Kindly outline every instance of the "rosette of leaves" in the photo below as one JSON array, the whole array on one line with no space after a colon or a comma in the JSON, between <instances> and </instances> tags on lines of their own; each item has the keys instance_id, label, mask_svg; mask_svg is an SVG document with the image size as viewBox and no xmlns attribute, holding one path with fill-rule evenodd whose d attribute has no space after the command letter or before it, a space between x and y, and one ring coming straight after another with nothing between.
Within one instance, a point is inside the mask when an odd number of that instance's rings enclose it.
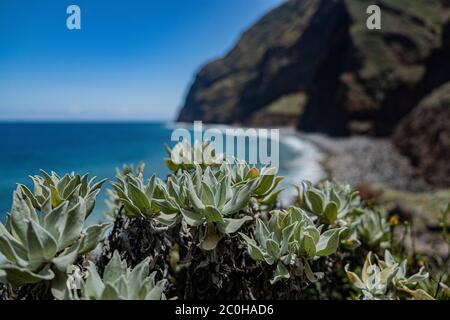
<instances>
[{"instance_id":1,"label":"rosette of leaves","mask_svg":"<svg viewBox=\"0 0 450 320\"><path fill-rule=\"evenodd\" d=\"M232 234L239 230L244 223L253 219L253 218L244 212L247 207L253 191L256 185L255 180L240 184L233 184L231 176L224 171L219 172L216 176L212 170L208 167L203 171L200 166L196 166L195 172L192 174L185 172L183 180L188 200L189 206L181 209L182 215L185 222L192 227L196 227L200 229L200 247L206 250L213 250L216 246L218 242L223 236Z\"/></svg>"},{"instance_id":2,"label":"rosette of leaves","mask_svg":"<svg viewBox=\"0 0 450 320\"><path fill-rule=\"evenodd\" d=\"M347 225L355 220L355 218L362 214L362 205L357 192L352 190L349 185L342 185L335 182L331 182L327 181L318 187L314 187L310 182L304 181L297 187L298 195L298 205L304 210L317 216L321 221L323 223L330 225L336 224L341 225Z\"/></svg>"},{"instance_id":3,"label":"rosette of leaves","mask_svg":"<svg viewBox=\"0 0 450 320\"><path fill-rule=\"evenodd\" d=\"M386 218L384 214L379 211L375 210L367 209L361 217L357 220L356 230L358 237L362 243L363 243L369 248L373 250L386 249L390 247L390 238L391 234L390 229L390 225Z\"/></svg>"},{"instance_id":4,"label":"rosette of leaves","mask_svg":"<svg viewBox=\"0 0 450 320\"><path fill-rule=\"evenodd\" d=\"M258 200L259 204L264 205L270 208L277 202L279 194L285 189L282 188L275 190L284 177L277 175L278 171L277 167L264 167L260 169L249 165L246 161L238 160L236 159L233 164L228 162L223 164L220 171L230 176L233 183L238 185L250 183L254 183L254 187L251 196Z\"/></svg>"},{"instance_id":5,"label":"rosette of leaves","mask_svg":"<svg viewBox=\"0 0 450 320\"><path fill-rule=\"evenodd\" d=\"M272 210L270 220L265 222L260 219L257 220L256 225L255 238L253 239L242 233L240 234L247 244L250 256L256 261L262 261L270 265L276 265L273 278L271 280L272 284L282 279L287 279L292 276L305 274L309 281L313 282L317 281L320 274L316 274L311 270L310 263L311 260L330 255L335 253L339 245L340 235L346 228L332 228L322 233L323 226L317 227L309 216L299 208L295 207L291 207L286 211Z\"/></svg>"},{"instance_id":6,"label":"rosette of leaves","mask_svg":"<svg viewBox=\"0 0 450 320\"><path fill-rule=\"evenodd\" d=\"M200 165L204 169L209 166L218 168L221 165L225 158L223 154L217 154L215 150L211 145L209 141L206 141L202 143L196 143L193 147L187 140L183 140L177 143L172 149L166 146L166 150L169 156L169 157L164 160L169 169L175 172L181 169L189 171L195 169L195 164Z\"/></svg>"},{"instance_id":7,"label":"rosette of leaves","mask_svg":"<svg viewBox=\"0 0 450 320\"><path fill-rule=\"evenodd\" d=\"M16 286L53 280L52 286L59 287L54 274L64 274L67 267L73 263L76 258L93 250L98 244L109 225L105 224L93 225L84 229L84 224L90 205L86 203L87 199L78 196L76 204L66 199L57 206L37 213L33 204L33 200L24 192L22 188L18 187L13 196L12 212L7 214L7 225L0 224L0 253L7 259L0 264L0 281Z\"/></svg>"},{"instance_id":8,"label":"rosette of leaves","mask_svg":"<svg viewBox=\"0 0 450 320\"><path fill-rule=\"evenodd\" d=\"M180 182L176 175L169 176L167 184L153 175L146 183L144 180L143 173L141 172L136 176L130 173L124 176L116 176L116 182L112 183L114 189L119 201L123 204L126 215L130 217L143 217L147 219L153 219L165 225L171 225L176 222L177 215L180 211L179 203L184 203L186 200L186 195Z\"/></svg>"},{"instance_id":9,"label":"rosette of leaves","mask_svg":"<svg viewBox=\"0 0 450 320\"><path fill-rule=\"evenodd\" d=\"M156 270L150 274L149 269L149 262L150 258L147 258L133 268L129 268L125 260L121 260L119 253L115 251L111 260L106 266L102 278L98 273L96 267L93 263L89 263L87 270L87 275L83 278L79 276L72 277L72 281L68 282L67 297L71 299L94 300L165 300L164 290L167 285L168 281L164 279L156 282Z\"/></svg>"},{"instance_id":10,"label":"rosette of leaves","mask_svg":"<svg viewBox=\"0 0 450 320\"><path fill-rule=\"evenodd\" d=\"M153 200L156 187L156 177L152 176L146 183L142 172L136 176L130 173L123 176L116 176L116 181L111 183L117 195L120 202L124 204L125 213L130 217L138 217L140 216L148 218L154 217L160 212L159 208Z\"/></svg>"},{"instance_id":11,"label":"rosette of leaves","mask_svg":"<svg viewBox=\"0 0 450 320\"><path fill-rule=\"evenodd\" d=\"M107 206L109 210L106 214L106 218L111 221L115 221L117 219L119 211L122 205L120 198L114 187L106 189L107 197L105 201ZM139 163L136 169L133 164L126 164L120 169L116 167L116 181L120 183L125 180L128 174L134 175L135 176L139 176L143 174L145 167L145 163Z\"/></svg>"},{"instance_id":12,"label":"rosette of leaves","mask_svg":"<svg viewBox=\"0 0 450 320\"><path fill-rule=\"evenodd\" d=\"M31 177L34 187L34 192L31 192L25 185L19 184L20 187L30 200L34 208L42 212L46 213L55 208L67 200L70 208L77 204L79 198L83 198L86 208L86 217L90 215L94 208L96 198L102 186L107 179L96 182L96 177L89 179L88 174L81 176L75 173L67 174L61 177L53 171L49 174L43 170L40 170L43 176L36 175Z\"/></svg>"},{"instance_id":13,"label":"rosette of leaves","mask_svg":"<svg viewBox=\"0 0 450 320\"><path fill-rule=\"evenodd\" d=\"M387 300L398 298L398 290L403 291L409 294L412 298L422 300L434 300L429 294L420 288L415 289L420 283L428 279L429 275L423 267L415 274L408 277L406 276L407 260L403 260L400 264L387 249L385 252L385 260L377 259L377 263L372 261L372 255L371 251L367 256L360 276L353 272L349 271L349 265L344 266L349 279L353 284L357 288L361 291L363 299L368 300Z\"/></svg>"}]
</instances>

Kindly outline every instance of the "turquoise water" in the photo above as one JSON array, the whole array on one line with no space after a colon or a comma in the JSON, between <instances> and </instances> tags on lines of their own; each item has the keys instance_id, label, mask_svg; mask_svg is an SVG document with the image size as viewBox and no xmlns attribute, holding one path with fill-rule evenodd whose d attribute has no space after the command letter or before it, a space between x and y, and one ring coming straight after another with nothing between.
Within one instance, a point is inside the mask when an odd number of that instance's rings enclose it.
<instances>
[{"instance_id":1,"label":"turquoise water","mask_svg":"<svg viewBox=\"0 0 450 320\"><path fill-rule=\"evenodd\" d=\"M52 170L62 175L67 172L75 171L81 174L88 173L92 176L113 179L117 168L125 164L144 162L146 166L146 177L154 173L163 178L168 172L162 159L167 155L163 147L165 143L171 145L170 139L173 128L163 123L0 123L0 219L4 219L4 214L10 210L11 202L11 197L17 182L29 185L31 181L27 176L38 174L41 168L49 172ZM289 168L289 172L297 169L289 167L299 155L299 149L291 146L280 144L280 160L281 174L289 174L283 167ZM95 213L91 220L98 220L106 208L104 203L105 195L104 190L98 199Z\"/></svg>"},{"instance_id":2,"label":"turquoise water","mask_svg":"<svg viewBox=\"0 0 450 320\"><path fill-rule=\"evenodd\" d=\"M147 174L155 173L162 177L167 171L162 160L166 155L163 145L170 142L171 130L161 123L134 123L130 124L122 123L1 123L0 128L0 216L4 217L5 212L10 211L11 201L11 196L17 182L30 185L29 175L39 174L41 168L49 172L52 170L60 174L73 171L83 174L88 173L93 176L114 178L115 168L120 167L124 164L145 162ZM103 191L97 204L97 218L105 209Z\"/></svg>"}]
</instances>

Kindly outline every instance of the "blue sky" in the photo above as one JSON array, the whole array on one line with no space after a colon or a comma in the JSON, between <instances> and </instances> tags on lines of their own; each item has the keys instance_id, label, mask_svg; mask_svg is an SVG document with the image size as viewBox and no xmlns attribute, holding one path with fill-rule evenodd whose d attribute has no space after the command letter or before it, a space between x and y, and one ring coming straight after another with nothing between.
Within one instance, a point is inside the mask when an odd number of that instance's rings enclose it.
<instances>
[{"instance_id":1,"label":"blue sky","mask_svg":"<svg viewBox=\"0 0 450 320\"><path fill-rule=\"evenodd\" d=\"M0 119L39 120L169 120L173 119L198 68L207 61L223 55L237 40L240 34L266 12L279 4L282 0L126 0L71 0L0 0ZM81 30L69 31L66 27L66 9L71 3L81 7Z\"/></svg>"}]
</instances>

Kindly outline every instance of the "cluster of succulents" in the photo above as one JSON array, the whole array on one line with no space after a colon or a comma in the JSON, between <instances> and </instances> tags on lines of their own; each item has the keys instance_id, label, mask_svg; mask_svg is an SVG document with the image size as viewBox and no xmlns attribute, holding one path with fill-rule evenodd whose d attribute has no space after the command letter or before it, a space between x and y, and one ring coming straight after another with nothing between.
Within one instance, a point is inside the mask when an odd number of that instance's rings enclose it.
<instances>
[{"instance_id":1,"label":"cluster of succulents","mask_svg":"<svg viewBox=\"0 0 450 320\"><path fill-rule=\"evenodd\" d=\"M411 276L405 276L418 268L409 264L404 255L393 256L393 240L395 228L381 211L367 206L350 187L334 182L325 182L316 186L302 181L298 187L298 196L289 208L280 207L278 200L282 190L276 168L259 168L237 159L230 160L216 153L208 143L193 145L180 141L169 153L166 163L171 172L164 180L155 176L145 179L143 164L137 167L127 166L119 171L108 192L109 222L85 227L86 218L93 212L96 199L105 180L98 181L72 173L61 177L54 173L32 177L34 188L19 185L13 196L13 204L5 225L0 224L0 282L12 287L12 296L41 284L57 299L161 299L178 296L184 298L242 297L251 299L264 298L305 297L309 289L324 292L343 289L340 295L346 298L381 299L429 299L448 296L448 277L441 277L438 291L423 268ZM331 277L342 277L343 288L330 288ZM360 276L349 270L349 264L355 267L365 260ZM353 286L345 284L345 273ZM275 286L284 290L273 294ZM104 246L93 254L100 243Z\"/></svg>"},{"instance_id":2,"label":"cluster of succulents","mask_svg":"<svg viewBox=\"0 0 450 320\"><path fill-rule=\"evenodd\" d=\"M257 261L263 261L270 265L276 265L274 276L271 282L274 283L284 278L290 278L292 273L298 273L295 269L303 270L309 281L313 282L317 281L317 275L313 273L309 264L310 260L334 254L338 248L340 236L345 230L345 228L333 228L323 231L323 225L317 227L312 220L302 209L295 207L291 207L286 211L272 210L270 219L265 223L259 218L256 223L255 239L250 238L241 232L242 237L247 243L250 256ZM287 268L293 269L291 272Z\"/></svg>"},{"instance_id":3,"label":"cluster of succulents","mask_svg":"<svg viewBox=\"0 0 450 320\"><path fill-rule=\"evenodd\" d=\"M361 200L360 200L357 192L353 191L349 185L342 185L335 182L327 181L317 187L313 186L310 182L304 181L297 186L298 196L297 201L300 207L306 211L316 216L324 223L330 225L346 225L355 221L355 218L361 215Z\"/></svg>"},{"instance_id":4,"label":"cluster of succulents","mask_svg":"<svg viewBox=\"0 0 450 320\"><path fill-rule=\"evenodd\" d=\"M83 276L79 269L75 268L70 275L68 281L65 294L66 298L73 300L166 300L164 290L167 284L167 279L156 281L156 272L149 273L149 257L133 268L128 267L126 261L121 260L119 253L115 251L112 258L106 266L102 278L98 273L96 266L91 261L86 268L86 272Z\"/></svg>"},{"instance_id":5,"label":"cluster of succulents","mask_svg":"<svg viewBox=\"0 0 450 320\"><path fill-rule=\"evenodd\" d=\"M393 299L397 298L397 290L403 291L409 294L416 299L427 300L433 300L433 297L420 288L414 289L413 286L416 287L422 282L428 279L429 275L422 266L416 274L406 277L407 264L407 260L404 260L399 263L387 249L384 255L384 261L377 257L377 263L373 262L371 251L367 256L361 272L361 277L349 270L348 264L345 269L350 280L362 293L364 299L370 300L379 299Z\"/></svg>"},{"instance_id":6,"label":"cluster of succulents","mask_svg":"<svg viewBox=\"0 0 450 320\"><path fill-rule=\"evenodd\" d=\"M60 281L66 273L68 267L72 265L76 259L95 249L108 227L108 224L98 224L85 227L85 220L92 211L96 197L103 181L93 185L87 181L87 176L81 177L77 175L66 175L62 178L55 174L49 175L43 172L44 177L37 176L33 177L34 187L35 192L33 193L23 185L19 185L13 196L13 202L11 211L7 216L7 225L0 224L0 252L5 258L0 264L0 280L16 287L46 281L50 282L56 296L61 285Z\"/></svg>"}]
</instances>

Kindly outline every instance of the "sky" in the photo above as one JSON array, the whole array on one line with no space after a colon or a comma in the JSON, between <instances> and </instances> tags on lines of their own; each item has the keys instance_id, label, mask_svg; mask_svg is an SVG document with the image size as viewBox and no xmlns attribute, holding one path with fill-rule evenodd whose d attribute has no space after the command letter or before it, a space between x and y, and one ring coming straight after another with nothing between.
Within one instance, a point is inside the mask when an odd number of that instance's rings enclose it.
<instances>
[{"instance_id":1,"label":"sky","mask_svg":"<svg viewBox=\"0 0 450 320\"><path fill-rule=\"evenodd\" d=\"M206 62L224 55L238 39L241 33L272 8L280 4L282 0L116 0L112 1L100 0L0 0L0 120L174 120L196 72ZM81 8L81 30L70 30L66 27L67 7L73 3Z\"/></svg>"}]
</instances>

